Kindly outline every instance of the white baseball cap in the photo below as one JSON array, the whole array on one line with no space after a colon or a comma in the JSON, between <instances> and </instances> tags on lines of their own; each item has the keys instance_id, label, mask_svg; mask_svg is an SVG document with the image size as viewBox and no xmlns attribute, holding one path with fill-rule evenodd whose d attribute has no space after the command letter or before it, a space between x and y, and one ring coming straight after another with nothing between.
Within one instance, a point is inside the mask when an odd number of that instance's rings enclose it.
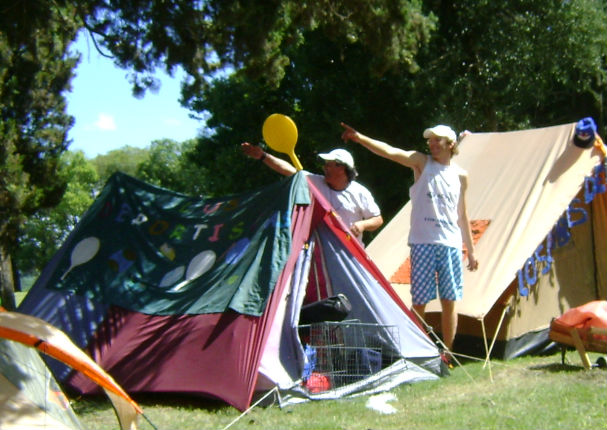
<instances>
[{"instance_id":1,"label":"white baseball cap","mask_svg":"<svg viewBox=\"0 0 607 430\"><path fill-rule=\"evenodd\" d=\"M351 154L347 150L343 149L335 149L327 153L322 153L318 155L318 156L325 161L334 161L345 165L351 169L355 169L354 160Z\"/></svg>"},{"instance_id":2,"label":"white baseball cap","mask_svg":"<svg viewBox=\"0 0 607 430\"><path fill-rule=\"evenodd\" d=\"M451 141L456 142L457 140L456 134L454 130L448 126L444 125L437 125L433 127L424 130L423 135L424 138L429 138L433 135L446 138Z\"/></svg>"}]
</instances>

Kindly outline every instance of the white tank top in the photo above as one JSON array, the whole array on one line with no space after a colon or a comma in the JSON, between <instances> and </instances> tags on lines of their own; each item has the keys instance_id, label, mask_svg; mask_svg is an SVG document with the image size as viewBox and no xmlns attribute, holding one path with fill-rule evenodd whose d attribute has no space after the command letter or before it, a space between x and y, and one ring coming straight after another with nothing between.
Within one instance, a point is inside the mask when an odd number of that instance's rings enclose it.
<instances>
[{"instance_id":1,"label":"white tank top","mask_svg":"<svg viewBox=\"0 0 607 430\"><path fill-rule=\"evenodd\" d=\"M461 184L460 175L465 174L464 170L453 163L447 166L437 162L429 157L421 175L409 191L412 206L411 227L408 240L408 244L439 244L458 248L462 248L462 235L458 222L458 206L461 190Z\"/></svg>"}]
</instances>

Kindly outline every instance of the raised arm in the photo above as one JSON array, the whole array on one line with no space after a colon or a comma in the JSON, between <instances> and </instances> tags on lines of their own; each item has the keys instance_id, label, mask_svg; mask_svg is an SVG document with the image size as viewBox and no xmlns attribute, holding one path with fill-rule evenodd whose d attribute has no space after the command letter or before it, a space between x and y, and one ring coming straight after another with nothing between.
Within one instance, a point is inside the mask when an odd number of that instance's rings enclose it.
<instances>
[{"instance_id":1,"label":"raised arm","mask_svg":"<svg viewBox=\"0 0 607 430\"><path fill-rule=\"evenodd\" d=\"M359 132L342 122L341 125L344 129L341 138L345 141L351 140L362 145L374 153L385 158L411 168L418 173L422 171L427 159L425 154L417 151L400 149L378 140L373 139Z\"/></svg>"},{"instance_id":2,"label":"raised arm","mask_svg":"<svg viewBox=\"0 0 607 430\"><path fill-rule=\"evenodd\" d=\"M266 152L260 147L258 145L254 145L244 141L241 145L241 149L246 156L260 161L268 167L282 175L286 176L290 176L296 173L297 169L290 163L280 158L274 156Z\"/></svg>"}]
</instances>

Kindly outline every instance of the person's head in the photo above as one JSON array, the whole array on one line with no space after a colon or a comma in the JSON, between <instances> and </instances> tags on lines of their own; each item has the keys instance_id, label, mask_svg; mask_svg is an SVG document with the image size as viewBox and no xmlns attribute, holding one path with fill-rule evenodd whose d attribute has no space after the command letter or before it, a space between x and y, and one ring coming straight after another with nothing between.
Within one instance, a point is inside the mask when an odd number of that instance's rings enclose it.
<instances>
[{"instance_id":1,"label":"person's head","mask_svg":"<svg viewBox=\"0 0 607 430\"><path fill-rule=\"evenodd\" d=\"M347 178L348 182L350 182L356 178L358 174L355 168L353 156L345 149L335 149L327 153L322 153L318 155L324 162L324 168L325 178L332 174L343 172Z\"/></svg>"},{"instance_id":2,"label":"person's head","mask_svg":"<svg viewBox=\"0 0 607 430\"><path fill-rule=\"evenodd\" d=\"M427 128L423 133L424 138L428 139L428 144L430 147L431 152L433 152L433 147L446 148L450 150L451 157L458 153L457 137L455 131L447 125L437 125L431 128Z\"/></svg>"}]
</instances>

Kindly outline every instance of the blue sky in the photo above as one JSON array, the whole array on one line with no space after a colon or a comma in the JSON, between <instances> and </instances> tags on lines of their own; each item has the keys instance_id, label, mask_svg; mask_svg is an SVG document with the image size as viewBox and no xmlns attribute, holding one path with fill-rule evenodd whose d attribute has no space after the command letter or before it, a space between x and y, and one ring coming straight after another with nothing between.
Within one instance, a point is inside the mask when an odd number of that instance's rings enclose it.
<instances>
[{"instance_id":1,"label":"blue sky","mask_svg":"<svg viewBox=\"0 0 607 430\"><path fill-rule=\"evenodd\" d=\"M140 148L148 147L153 140L169 138L179 142L196 137L203 123L188 117L189 111L179 105L181 75L172 78L167 75L158 73L157 77L161 79L161 87L158 93L147 92L144 98L138 99L132 96L130 85L126 78L127 72L114 66L111 60L98 54L91 41L80 36L74 48L82 54L81 61L76 70L76 75L72 82L72 92L67 94L68 105L67 112L75 118L75 123L68 135L72 142L69 147L70 150L82 150L89 159L127 145Z\"/></svg>"}]
</instances>

